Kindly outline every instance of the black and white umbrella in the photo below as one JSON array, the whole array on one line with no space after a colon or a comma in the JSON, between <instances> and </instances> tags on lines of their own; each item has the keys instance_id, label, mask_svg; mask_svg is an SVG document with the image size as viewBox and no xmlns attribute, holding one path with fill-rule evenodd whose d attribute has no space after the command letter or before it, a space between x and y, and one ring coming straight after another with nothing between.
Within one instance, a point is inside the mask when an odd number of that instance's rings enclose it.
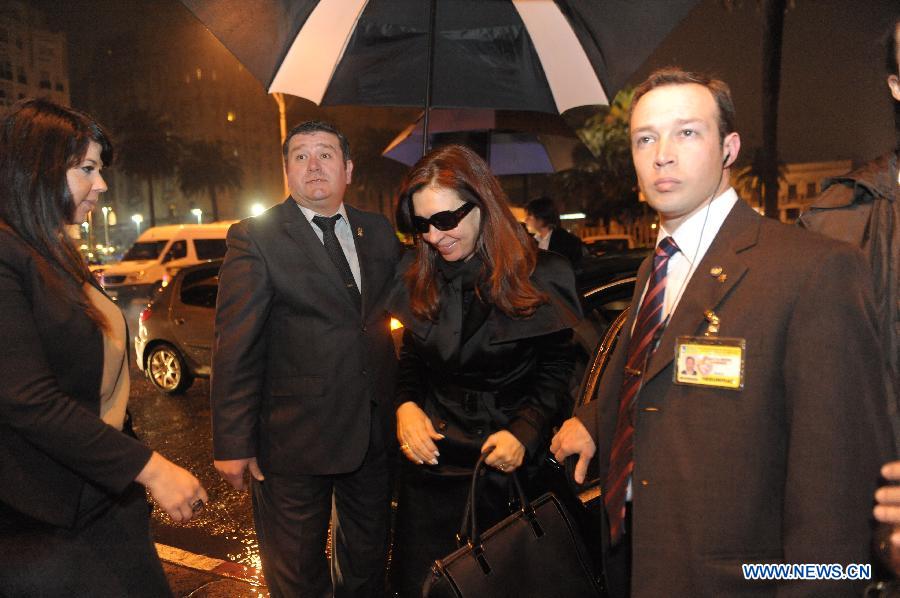
<instances>
[{"instance_id":1,"label":"black and white umbrella","mask_svg":"<svg viewBox=\"0 0 900 598\"><path fill-rule=\"evenodd\" d=\"M606 104L695 4L695 0L181 0L269 91L286 93L328 105L422 106L428 108L488 108L559 113L577 106Z\"/></svg>"}]
</instances>

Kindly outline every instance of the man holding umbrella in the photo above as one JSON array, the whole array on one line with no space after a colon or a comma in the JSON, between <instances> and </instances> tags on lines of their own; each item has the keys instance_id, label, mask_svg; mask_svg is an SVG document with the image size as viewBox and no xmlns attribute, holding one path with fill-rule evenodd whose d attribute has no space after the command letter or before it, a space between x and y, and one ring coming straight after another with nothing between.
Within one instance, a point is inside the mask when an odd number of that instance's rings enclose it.
<instances>
[{"instance_id":1,"label":"man holding umbrella","mask_svg":"<svg viewBox=\"0 0 900 598\"><path fill-rule=\"evenodd\" d=\"M387 455L393 418L392 395L396 361L382 299L393 278L400 247L389 222L383 216L354 209L342 201L353 170L348 141L333 125L308 121L289 131L282 150L290 197L260 216L243 220L229 230L217 304L211 390L214 455L217 471L237 489L247 488L245 476L249 471L254 515L265 577L272 596L378 596L382 593L388 529L390 492ZM325 555L329 520L332 526L331 580Z\"/></svg>"}]
</instances>

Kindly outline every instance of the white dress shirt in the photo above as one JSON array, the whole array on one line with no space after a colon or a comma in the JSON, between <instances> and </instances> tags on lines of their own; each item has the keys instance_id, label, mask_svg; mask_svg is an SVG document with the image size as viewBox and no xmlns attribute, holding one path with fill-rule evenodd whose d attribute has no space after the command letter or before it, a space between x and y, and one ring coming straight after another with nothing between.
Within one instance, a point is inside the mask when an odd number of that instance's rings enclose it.
<instances>
[{"instance_id":1,"label":"white dress shirt","mask_svg":"<svg viewBox=\"0 0 900 598\"><path fill-rule=\"evenodd\" d=\"M691 215L673 231L667 230L665 224L661 224L656 245L668 236L672 237L679 249L668 261L666 284L662 317L664 319L674 312L691 277L702 260L732 208L739 199L733 188L729 187L726 191L715 198L704 208Z\"/></svg>"}]
</instances>

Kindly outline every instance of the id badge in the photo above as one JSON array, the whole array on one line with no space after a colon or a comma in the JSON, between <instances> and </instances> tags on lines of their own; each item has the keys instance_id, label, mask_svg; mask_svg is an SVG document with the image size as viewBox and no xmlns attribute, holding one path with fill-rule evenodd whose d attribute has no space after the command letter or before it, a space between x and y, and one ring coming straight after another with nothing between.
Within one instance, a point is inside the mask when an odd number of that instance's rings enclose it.
<instances>
[{"instance_id":1,"label":"id badge","mask_svg":"<svg viewBox=\"0 0 900 598\"><path fill-rule=\"evenodd\" d=\"M708 337L680 336L676 341L674 380L676 384L719 388L740 391L744 387L745 339Z\"/></svg>"}]
</instances>

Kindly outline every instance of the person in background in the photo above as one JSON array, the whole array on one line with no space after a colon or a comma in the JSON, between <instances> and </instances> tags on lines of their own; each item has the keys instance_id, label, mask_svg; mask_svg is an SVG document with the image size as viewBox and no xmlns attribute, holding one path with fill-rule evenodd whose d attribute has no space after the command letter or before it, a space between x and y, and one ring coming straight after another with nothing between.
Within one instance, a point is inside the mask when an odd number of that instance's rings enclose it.
<instances>
[{"instance_id":1,"label":"person in background","mask_svg":"<svg viewBox=\"0 0 900 598\"><path fill-rule=\"evenodd\" d=\"M803 227L849 243L861 249L866 256L873 275L875 292L878 328L888 372L885 394L888 414L893 428L895 443L895 454L900 454L900 354L900 197L900 170L897 165L900 154L900 43L900 17L893 24L886 38L886 54L887 84L893 100L896 141L894 149L848 174L824 181L822 193L800 217L799 222Z\"/></svg>"},{"instance_id":2,"label":"person in background","mask_svg":"<svg viewBox=\"0 0 900 598\"><path fill-rule=\"evenodd\" d=\"M553 200L545 196L530 201L526 206L526 225L532 231L540 249L552 251L566 257L575 269L579 267L585 251L584 245L580 239L562 227L559 212Z\"/></svg>"},{"instance_id":3,"label":"person in background","mask_svg":"<svg viewBox=\"0 0 900 598\"><path fill-rule=\"evenodd\" d=\"M41 99L16 104L0 127L0 337L0 458L0 592L5 596L165 596L171 594L150 535L146 487L162 509L175 521L187 521L204 506L208 496L197 479L135 439L127 412L129 389L126 324L123 315L97 284L65 227L82 223L107 188L100 170L112 160L113 148L101 127L86 114Z\"/></svg>"},{"instance_id":4,"label":"person in background","mask_svg":"<svg viewBox=\"0 0 900 598\"><path fill-rule=\"evenodd\" d=\"M383 593L390 510L389 449L392 445L393 391L396 357L383 300L394 278L400 245L386 217L356 209L343 202L353 171L349 142L339 130L327 123L310 120L291 129L283 145L283 162L291 196L260 216L246 219L229 228L217 302L211 388L214 457L217 470L234 488L245 489L249 472L256 530L259 537L263 571L272 596L329 596L362 598L379 596ZM331 570L325 553L330 522L332 531Z\"/></svg>"},{"instance_id":5,"label":"person in background","mask_svg":"<svg viewBox=\"0 0 900 598\"><path fill-rule=\"evenodd\" d=\"M741 148L730 91L724 82L676 68L654 71L635 91L630 118L631 151L641 190L661 220L656 249L639 270L629 317L598 385L597 396L564 424L550 446L558 461L577 453L576 480L582 482L590 459L597 458L605 515L601 540L607 588L611 597L775 596L859 596L866 581L857 579L751 579L742 565L827 563L845 566L871 562L871 501L881 464L891 449L883 395L884 367L875 325L871 276L862 253L846 244L759 216L730 187L730 170ZM703 353L698 377L685 376L674 367L678 356Z\"/></svg>"},{"instance_id":6,"label":"person in background","mask_svg":"<svg viewBox=\"0 0 900 598\"><path fill-rule=\"evenodd\" d=\"M406 255L398 269L398 280L388 305L405 326L396 394L397 437L405 460L401 470L393 565L394 589L402 596L420 596L431 563L454 550L473 468L482 453L491 469L479 498L479 527L488 527L509 513L506 474L521 470L521 480L532 487L553 429L572 409L568 391L573 365L573 329L581 315L572 269L567 261L554 253L540 252L512 214L505 195L486 163L471 149L453 144L427 154L410 170L401 186L398 207L399 228L415 231L415 251Z\"/></svg>"}]
</instances>

